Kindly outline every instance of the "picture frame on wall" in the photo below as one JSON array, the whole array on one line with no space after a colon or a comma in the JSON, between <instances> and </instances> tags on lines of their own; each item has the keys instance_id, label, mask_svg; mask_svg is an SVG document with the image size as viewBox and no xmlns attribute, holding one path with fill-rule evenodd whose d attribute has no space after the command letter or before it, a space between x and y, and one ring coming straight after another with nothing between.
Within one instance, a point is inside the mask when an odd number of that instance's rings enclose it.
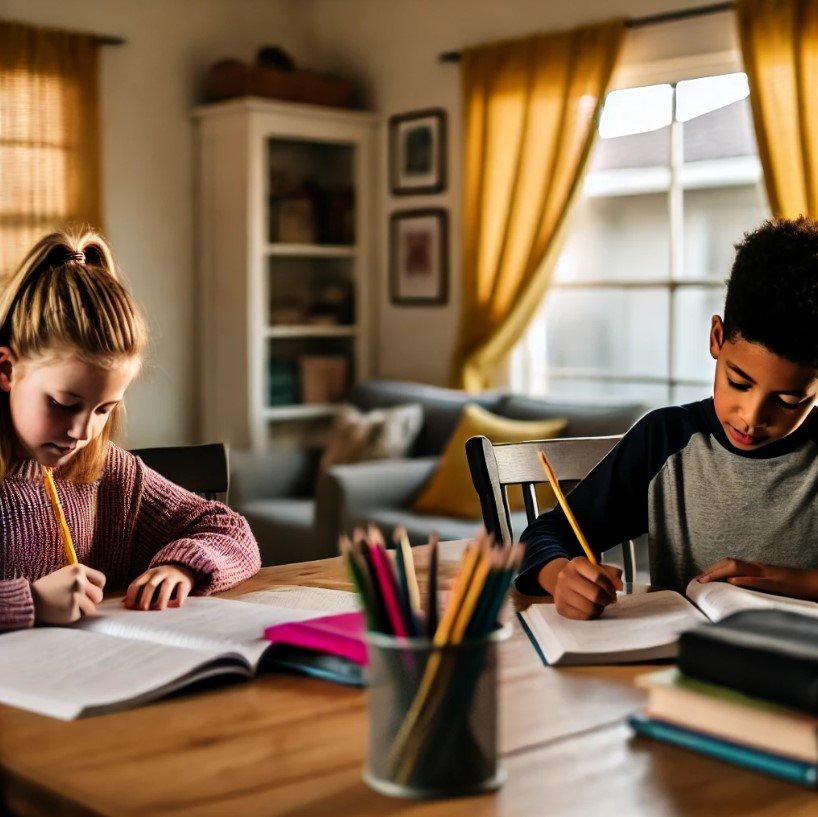
<instances>
[{"instance_id":1,"label":"picture frame on wall","mask_svg":"<svg viewBox=\"0 0 818 817\"><path fill-rule=\"evenodd\" d=\"M446 151L446 111L440 107L393 115L389 120L389 172L391 192L397 196L440 193L446 189L447 180Z\"/></svg>"},{"instance_id":2,"label":"picture frame on wall","mask_svg":"<svg viewBox=\"0 0 818 817\"><path fill-rule=\"evenodd\" d=\"M443 208L426 208L394 212L390 218L390 299L392 304L402 306L439 306L448 303L449 276L448 213Z\"/></svg>"}]
</instances>

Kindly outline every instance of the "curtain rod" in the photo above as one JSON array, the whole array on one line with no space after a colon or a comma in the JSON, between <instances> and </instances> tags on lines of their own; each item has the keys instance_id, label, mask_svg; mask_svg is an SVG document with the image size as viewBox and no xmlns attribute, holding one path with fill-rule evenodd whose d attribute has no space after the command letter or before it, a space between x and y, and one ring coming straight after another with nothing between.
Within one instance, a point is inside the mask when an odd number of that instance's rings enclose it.
<instances>
[{"instance_id":1,"label":"curtain rod","mask_svg":"<svg viewBox=\"0 0 818 817\"><path fill-rule=\"evenodd\" d=\"M66 34L84 34L93 38L96 45L103 46L118 46L127 43L124 38L117 36L78 31L74 30L44 26L37 26L29 22L25 22L0 18L0 24L5 23L32 28L37 28L54 31Z\"/></svg>"},{"instance_id":2,"label":"curtain rod","mask_svg":"<svg viewBox=\"0 0 818 817\"><path fill-rule=\"evenodd\" d=\"M631 29L696 17L708 15L730 10L735 7L735 2L723 2L710 5L672 11L648 16L632 18L625 22L625 27ZM453 63L460 62L460 51L450 51L439 54L439 61Z\"/></svg>"}]
</instances>

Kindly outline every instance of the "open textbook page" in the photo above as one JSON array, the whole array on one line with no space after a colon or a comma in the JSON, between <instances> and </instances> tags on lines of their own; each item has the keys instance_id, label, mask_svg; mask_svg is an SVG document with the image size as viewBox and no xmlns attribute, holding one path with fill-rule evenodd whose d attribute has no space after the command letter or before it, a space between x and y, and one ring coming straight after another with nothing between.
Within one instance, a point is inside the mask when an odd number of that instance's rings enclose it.
<instances>
[{"instance_id":1,"label":"open textbook page","mask_svg":"<svg viewBox=\"0 0 818 817\"><path fill-rule=\"evenodd\" d=\"M118 599L100 603L97 615L69 627L40 627L0 634L0 702L64 719L126 708L155 699L200 680L228 673L251 678L270 642L264 638L264 629L275 624L325 616L324 610L294 609L208 597L189 597L183 606L162 611L127 611Z\"/></svg>"},{"instance_id":2,"label":"open textbook page","mask_svg":"<svg viewBox=\"0 0 818 817\"><path fill-rule=\"evenodd\" d=\"M714 622L734 613L750 609L779 609L818 617L818 603L754 591L721 582L700 583L694 579L686 587L687 599L672 590L619 596L617 603L606 608L600 619L589 621L573 621L558 614L553 603L534 604L519 614L522 624L545 663L555 665L622 663L673 658L677 653L677 640L682 631L709 619Z\"/></svg>"},{"instance_id":3,"label":"open textbook page","mask_svg":"<svg viewBox=\"0 0 818 817\"><path fill-rule=\"evenodd\" d=\"M765 593L735 586L722 581L701 583L694 579L686 586L686 595L711 621L716 622L734 613L754 609L776 609L818 617L818 603L812 601Z\"/></svg>"},{"instance_id":4,"label":"open textbook page","mask_svg":"<svg viewBox=\"0 0 818 817\"><path fill-rule=\"evenodd\" d=\"M589 621L577 621L560 616L553 604L534 604L519 614L522 623L545 663L552 665L621 663L672 658L677 654L677 640L680 632L706 620L704 616L678 593L671 591L654 592L620 596L616 603L606 608L601 618Z\"/></svg>"}]
</instances>

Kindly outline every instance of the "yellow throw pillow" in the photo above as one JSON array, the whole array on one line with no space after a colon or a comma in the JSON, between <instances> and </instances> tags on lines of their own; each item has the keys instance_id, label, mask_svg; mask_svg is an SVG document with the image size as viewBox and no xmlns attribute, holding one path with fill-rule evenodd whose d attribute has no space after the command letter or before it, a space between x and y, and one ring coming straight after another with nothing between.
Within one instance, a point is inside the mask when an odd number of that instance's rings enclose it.
<instances>
[{"instance_id":1,"label":"yellow throw pillow","mask_svg":"<svg viewBox=\"0 0 818 817\"><path fill-rule=\"evenodd\" d=\"M510 419L496 415L475 404L467 404L455 429L444 450L438 467L422 491L415 500L412 507L415 512L478 519L482 516L479 498L472 483L465 451L465 443L471 437L484 434L492 443L515 442L554 438L565 430L568 421L562 418L537 421L523 421ZM545 491L537 490L538 504L541 509L553 506L555 499L549 485L544 485ZM512 511L524 508L521 491L517 485L509 490L509 501Z\"/></svg>"}]
</instances>

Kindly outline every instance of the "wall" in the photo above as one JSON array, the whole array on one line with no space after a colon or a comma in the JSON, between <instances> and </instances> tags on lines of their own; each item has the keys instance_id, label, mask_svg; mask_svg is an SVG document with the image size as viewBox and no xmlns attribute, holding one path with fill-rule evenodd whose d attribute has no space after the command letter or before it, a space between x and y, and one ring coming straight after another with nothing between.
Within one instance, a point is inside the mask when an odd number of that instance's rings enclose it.
<instances>
[{"instance_id":1,"label":"wall","mask_svg":"<svg viewBox=\"0 0 818 817\"><path fill-rule=\"evenodd\" d=\"M154 347L143 375L129 393L128 446L186 443L195 440L197 391L195 376L198 347L196 334L191 107L200 100L199 88L208 64L224 56L251 59L260 43L280 43L302 64L346 74L360 85L363 103L384 115L437 105L449 110L449 187L445 195L395 199L386 194L386 127L381 130L378 234L384 238L391 210L440 204L451 209L451 297L445 309L395 308L388 303L386 241L381 239L373 289L375 322L374 371L382 376L446 383L459 314L460 144L458 65L439 63L438 53L488 41L563 28L616 15L639 16L697 4L681 0L575 0L571 4L525 0L159 0L0 0L0 19L117 35L126 39L126 45L103 48L101 73L104 201L108 233L123 268L153 327ZM733 45L728 14L632 32L628 47L633 58L643 61L697 51L720 51Z\"/></svg>"},{"instance_id":2,"label":"wall","mask_svg":"<svg viewBox=\"0 0 818 817\"><path fill-rule=\"evenodd\" d=\"M199 88L208 64L224 56L251 60L259 44L280 43L298 60L303 52L302 27L289 0L29 0L0 0L0 19L114 35L125 38L125 45L102 48L101 73L104 206L106 230L123 270L146 311L153 330L153 348L142 376L129 392L127 446L176 444L194 441L197 415L195 297L195 276L193 252L193 170L191 108L200 101Z\"/></svg>"},{"instance_id":3,"label":"wall","mask_svg":"<svg viewBox=\"0 0 818 817\"><path fill-rule=\"evenodd\" d=\"M394 113L437 106L449 111L449 186L445 195L395 198L388 195L386 177L386 127L381 133L380 228L380 272L374 291L378 340L373 368L382 376L446 384L456 335L461 291L458 272L460 261L460 105L458 65L439 62L437 54L476 44L566 28L617 16L639 17L703 4L679 0L577 0L567 3L521 0L302 0L301 9L309 21L304 48L313 65L353 78L362 88L364 101L385 118ZM446 206L450 211L451 247L451 298L446 308L393 307L388 301L386 236L390 211L421 206ZM731 14L719 14L682 22L632 30L627 37L625 61L641 63L699 53L720 52L735 48Z\"/></svg>"}]
</instances>

